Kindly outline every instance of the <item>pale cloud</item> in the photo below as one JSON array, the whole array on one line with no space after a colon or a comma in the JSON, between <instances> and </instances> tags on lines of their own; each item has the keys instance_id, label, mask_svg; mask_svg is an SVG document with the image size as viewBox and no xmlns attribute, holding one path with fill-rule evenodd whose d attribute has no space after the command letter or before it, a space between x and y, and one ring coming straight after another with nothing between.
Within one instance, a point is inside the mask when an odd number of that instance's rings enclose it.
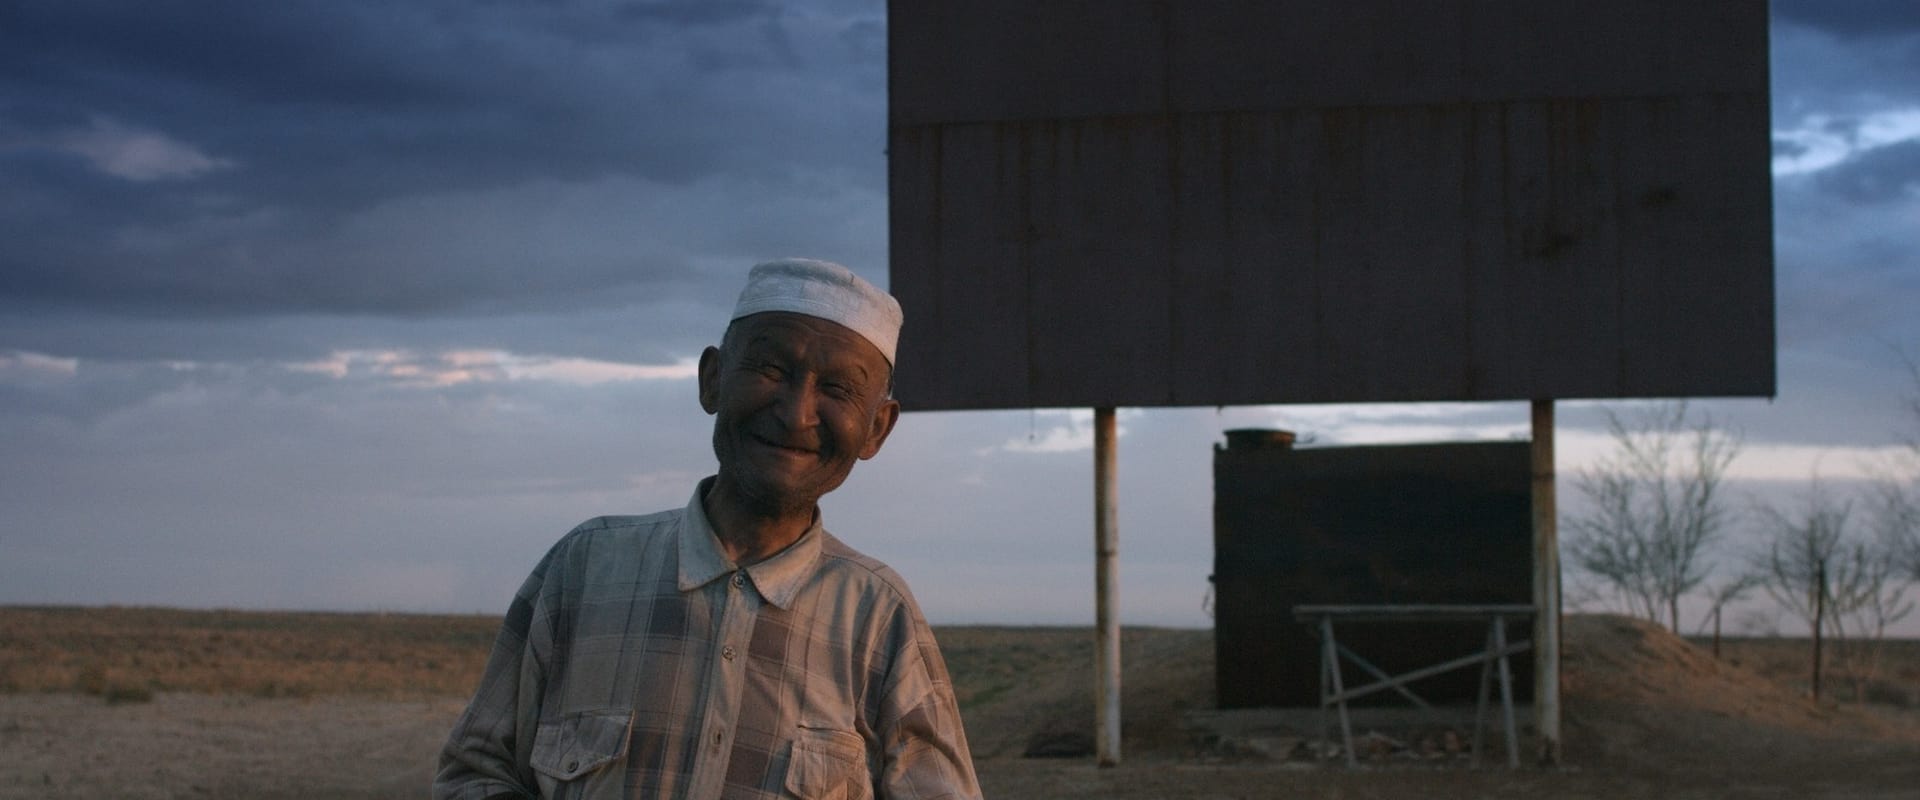
<instances>
[{"instance_id":1,"label":"pale cloud","mask_svg":"<svg viewBox=\"0 0 1920 800\"><path fill-rule=\"evenodd\" d=\"M94 168L111 175L136 182L193 178L210 171L231 168L235 163L228 159L212 157L193 146L157 132L129 127L106 117L95 117L89 127L69 131L53 137L52 147L86 158Z\"/></svg>"},{"instance_id":2,"label":"pale cloud","mask_svg":"<svg viewBox=\"0 0 1920 800\"><path fill-rule=\"evenodd\" d=\"M1058 453L1092 450L1094 439L1092 425L1058 426L1035 432L1027 437L1010 439L995 448L989 448L986 452L1000 451L1018 453Z\"/></svg>"},{"instance_id":3,"label":"pale cloud","mask_svg":"<svg viewBox=\"0 0 1920 800\"><path fill-rule=\"evenodd\" d=\"M1780 177L1816 172L1841 163L1868 151L1920 137L1920 108L1904 108L1871 113L1857 118L1843 118L1825 114L1811 114L1801 118L1795 127L1775 130L1772 134L1776 140L1792 145L1791 152L1776 153L1772 163L1773 175Z\"/></svg>"},{"instance_id":4,"label":"pale cloud","mask_svg":"<svg viewBox=\"0 0 1920 800\"><path fill-rule=\"evenodd\" d=\"M572 357L526 356L498 350L456 350L424 354L404 349L338 350L321 359L283 364L286 369L344 379L352 377L382 378L409 387L442 388L464 384L506 381L534 381L586 386L620 382L693 379L697 373L697 359L688 356L669 364L636 364Z\"/></svg>"},{"instance_id":5,"label":"pale cloud","mask_svg":"<svg viewBox=\"0 0 1920 800\"><path fill-rule=\"evenodd\" d=\"M686 357L665 365L632 364L581 358L528 358L495 353L505 357L501 362L508 378L515 380L545 380L581 385L644 380L687 380L696 377L698 366L697 358Z\"/></svg>"},{"instance_id":6,"label":"pale cloud","mask_svg":"<svg viewBox=\"0 0 1920 800\"><path fill-rule=\"evenodd\" d=\"M1435 442L1470 442L1504 440L1525 440L1531 436L1530 423L1498 425L1449 424L1375 424L1357 423L1326 429L1318 441L1323 444L1354 445L1422 443Z\"/></svg>"},{"instance_id":7,"label":"pale cloud","mask_svg":"<svg viewBox=\"0 0 1920 800\"><path fill-rule=\"evenodd\" d=\"M1038 410L1033 412L1031 428L1027 436L1007 439L999 445L978 450L977 455L985 456L997 452L1024 453L1060 453L1092 450L1094 445L1093 411L1089 409L1071 409L1067 410ZM1128 432L1124 421L1144 412L1140 409L1121 409L1116 412L1115 438L1124 438Z\"/></svg>"},{"instance_id":8,"label":"pale cloud","mask_svg":"<svg viewBox=\"0 0 1920 800\"><path fill-rule=\"evenodd\" d=\"M1853 480L1871 480L1879 476L1887 465L1897 463L1901 455L1909 451L1902 445L1888 445L1871 447L1767 444L1747 446L1727 471L1730 479L1806 481L1816 478L1846 481Z\"/></svg>"},{"instance_id":9,"label":"pale cloud","mask_svg":"<svg viewBox=\"0 0 1920 800\"><path fill-rule=\"evenodd\" d=\"M78 371L78 359L57 357L39 353L23 351L0 351L0 379L43 380L49 378L72 378Z\"/></svg>"},{"instance_id":10,"label":"pale cloud","mask_svg":"<svg viewBox=\"0 0 1920 800\"><path fill-rule=\"evenodd\" d=\"M1725 472L1727 480L1788 481L1806 481L1814 478L1838 480L1871 480L1885 473L1891 465L1897 465L1906 448L1901 445L1861 446L1839 446L1772 443L1743 444ZM1617 443L1603 430L1561 430L1556 433L1555 450L1557 469L1563 473L1571 473L1599 463L1615 451Z\"/></svg>"},{"instance_id":11,"label":"pale cloud","mask_svg":"<svg viewBox=\"0 0 1920 800\"><path fill-rule=\"evenodd\" d=\"M1354 445L1523 439L1530 435L1530 419L1525 403L1359 403L1355 404L1262 406L1243 423L1231 427L1274 428L1295 431L1303 445Z\"/></svg>"},{"instance_id":12,"label":"pale cloud","mask_svg":"<svg viewBox=\"0 0 1920 800\"><path fill-rule=\"evenodd\" d=\"M310 361L285 363L284 367L293 371L323 374L339 380L357 372L378 371L404 358L403 351L393 350L345 350L333 352L323 359Z\"/></svg>"}]
</instances>

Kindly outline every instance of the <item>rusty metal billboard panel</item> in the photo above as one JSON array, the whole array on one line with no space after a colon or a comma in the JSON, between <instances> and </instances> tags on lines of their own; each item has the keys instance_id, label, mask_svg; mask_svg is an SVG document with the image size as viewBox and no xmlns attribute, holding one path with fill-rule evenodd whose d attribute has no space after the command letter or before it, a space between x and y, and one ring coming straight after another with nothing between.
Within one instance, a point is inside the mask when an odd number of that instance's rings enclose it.
<instances>
[{"instance_id":1,"label":"rusty metal billboard panel","mask_svg":"<svg viewBox=\"0 0 1920 800\"><path fill-rule=\"evenodd\" d=\"M889 17L891 288L907 308L898 392L909 409L1772 395L1775 383L1766 3L1762 0L1574 2L1567 0L1375 1L1371 2L892 0Z\"/></svg>"}]
</instances>

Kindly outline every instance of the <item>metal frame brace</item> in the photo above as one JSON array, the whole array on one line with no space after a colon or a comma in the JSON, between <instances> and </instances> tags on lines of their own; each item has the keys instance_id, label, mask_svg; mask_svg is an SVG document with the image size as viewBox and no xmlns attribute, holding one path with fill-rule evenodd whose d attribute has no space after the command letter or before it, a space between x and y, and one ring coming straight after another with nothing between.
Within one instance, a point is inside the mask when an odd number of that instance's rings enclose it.
<instances>
[{"instance_id":1,"label":"metal frame brace","mask_svg":"<svg viewBox=\"0 0 1920 800\"><path fill-rule=\"evenodd\" d=\"M1336 708L1347 766L1357 766L1347 701L1391 689L1422 709L1431 710L1432 706L1406 686L1413 681L1478 664L1482 667L1474 723L1472 762L1477 767L1482 749L1492 679L1498 678L1509 768L1520 766L1509 657L1530 650L1530 640L1507 641L1506 623L1532 617L1536 611L1532 605L1514 604L1509 605L1298 605L1291 610L1296 620L1315 626L1320 642L1320 728L1323 758L1329 738L1328 707ZM1460 622L1487 621L1487 639L1481 651L1392 676L1336 640L1334 620L1346 622ZM1347 690L1341 664L1343 658L1376 680Z\"/></svg>"}]
</instances>

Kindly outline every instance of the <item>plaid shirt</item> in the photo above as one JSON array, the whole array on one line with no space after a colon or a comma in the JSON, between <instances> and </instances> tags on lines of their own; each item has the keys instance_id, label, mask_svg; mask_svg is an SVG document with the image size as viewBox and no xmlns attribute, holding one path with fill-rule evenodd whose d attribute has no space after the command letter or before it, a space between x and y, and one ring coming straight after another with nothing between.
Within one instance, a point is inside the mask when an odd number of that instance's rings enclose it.
<instances>
[{"instance_id":1,"label":"plaid shirt","mask_svg":"<svg viewBox=\"0 0 1920 800\"><path fill-rule=\"evenodd\" d=\"M978 798L980 794L950 681L933 636L900 576L835 539L817 522L794 546L742 569L725 558L701 506L704 482L684 509L636 517L601 517L584 523L558 542L530 575L509 609L477 693L443 748L433 796L477 800L499 796L589 798Z\"/></svg>"}]
</instances>

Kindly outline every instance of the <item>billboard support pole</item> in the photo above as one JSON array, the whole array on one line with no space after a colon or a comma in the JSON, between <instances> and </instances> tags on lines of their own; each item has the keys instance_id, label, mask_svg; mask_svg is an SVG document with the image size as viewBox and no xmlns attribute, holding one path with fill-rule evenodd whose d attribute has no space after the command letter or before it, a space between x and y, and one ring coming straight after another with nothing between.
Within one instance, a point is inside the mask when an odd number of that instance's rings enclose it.
<instances>
[{"instance_id":1,"label":"billboard support pole","mask_svg":"<svg viewBox=\"0 0 1920 800\"><path fill-rule=\"evenodd\" d=\"M1533 399L1531 408L1532 442L1531 446L1533 554L1533 598L1534 706L1536 728L1539 738L1539 761L1546 765L1557 765L1561 762L1560 710L1560 570L1557 534L1556 477L1554 449L1554 401L1550 399Z\"/></svg>"},{"instance_id":2,"label":"billboard support pole","mask_svg":"<svg viewBox=\"0 0 1920 800\"><path fill-rule=\"evenodd\" d=\"M1120 660L1120 629L1117 612L1117 489L1115 408L1099 407L1094 410L1094 461L1096 588L1095 678L1096 698L1096 750L1099 767L1109 767L1119 764L1121 747Z\"/></svg>"}]
</instances>

